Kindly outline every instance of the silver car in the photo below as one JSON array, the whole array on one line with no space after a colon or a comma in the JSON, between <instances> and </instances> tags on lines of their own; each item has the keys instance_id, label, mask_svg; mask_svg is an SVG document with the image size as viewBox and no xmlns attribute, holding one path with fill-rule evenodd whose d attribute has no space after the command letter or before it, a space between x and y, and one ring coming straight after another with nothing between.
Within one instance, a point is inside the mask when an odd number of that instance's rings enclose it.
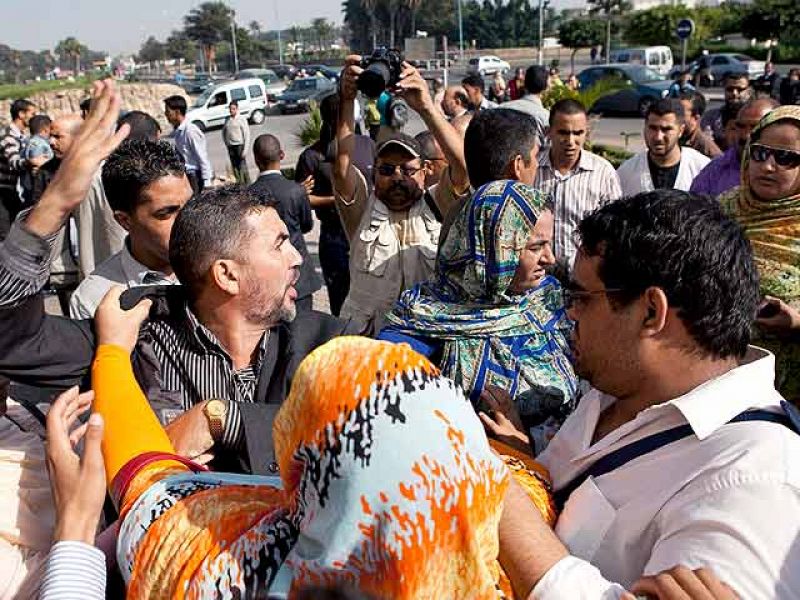
<instances>
[{"instance_id":1,"label":"silver car","mask_svg":"<svg viewBox=\"0 0 800 600\"><path fill-rule=\"evenodd\" d=\"M764 73L765 66L765 62L756 60L744 54L731 54L711 54L705 57L705 61L700 60L708 65L708 72L714 82L721 85L726 75L734 73L746 73L752 80Z\"/></svg>"}]
</instances>

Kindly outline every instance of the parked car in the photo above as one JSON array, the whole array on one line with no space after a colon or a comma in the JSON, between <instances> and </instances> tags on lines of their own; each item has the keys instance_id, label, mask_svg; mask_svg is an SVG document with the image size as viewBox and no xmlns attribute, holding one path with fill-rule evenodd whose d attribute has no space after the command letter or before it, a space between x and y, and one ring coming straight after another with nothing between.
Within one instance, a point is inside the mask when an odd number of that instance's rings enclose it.
<instances>
[{"instance_id":1,"label":"parked car","mask_svg":"<svg viewBox=\"0 0 800 600\"><path fill-rule=\"evenodd\" d=\"M285 114L291 112L303 112L309 110L309 103L313 100L318 102L326 95L335 89L335 83L329 79L324 77L307 77L309 78L296 79L292 81L284 93L277 97L277 105L280 113Z\"/></svg>"},{"instance_id":2,"label":"parked car","mask_svg":"<svg viewBox=\"0 0 800 600\"><path fill-rule=\"evenodd\" d=\"M467 72L484 76L488 74L493 74L499 71L502 75L511 69L510 64L493 55L487 55L469 59L468 63Z\"/></svg>"},{"instance_id":3,"label":"parked car","mask_svg":"<svg viewBox=\"0 0 800 600\"><path fill-rule=\"evenodd\" d=\"M289 79L293 78L296 74L297 70L293 65L289 64L283 64L281 65L272 65L271 68L279 77L285 79Z\"/></svg>"},{"instance_id":4,"label":"parked car","mask_svg":"<svg viewBox=\"0 0 800 600\"><path fill-rule=\"evenodd\" d=\"M209 88L215 85L216 82L206 73L200 73L191 78L185 78L179 85L183 88L186 93L191 95L200 94L207 90Z\"/></svg>"},{"instance_id":5,"label":"parked car","mask_svg":"<svg viewBox=\"0 0 800 600\"><path fill-rule=\"evenodd\" d=\"M208 89L196 99L195 103L187 113L186 118L203 130L223 125L229 116L229 105L232 100L237 100L240 114L249 119L250 123L261 124L265 121L267 103L265 83L260 79L252 78L220 84Z\"/></svg>"},{"instance_id":6,"label":"parked car","mask_svg":"<svg viewBox=\"0 0 800 600\"><path fill-rule=\"evenodd\" d=\"M339 71L325 65L315 64L302 67L300 68L304 69L308 76L313 77L318 73L330 80L337 81L339 77Z\"/></svg>"},{"instance_id":7,"label":"parked car","mask_svg":"<svg viewBox=\"0 0 800 600\"><path fill-rule=\"evenodd\" d=\"M730 54L710 54L701 56L687 65L687 69L691 72L696 82L703 86L722 85L725 76L731 73L746 73L752 80L764 74L765 63L754 59L746 55L729 53ZM681 72L681 66L677 66L670 71L671 78L676 78Z\"/></svg>"},{"instance_id":8,"label":"parked car","mask_svg":"<svg viewBox=\"0 0 800 600\"><path fill-rule=\"evenodd\" d=\"M670 47L666 46L650 46L652 47L629 48L622 48L610 51L610 63L621 63L635 65L641 65L650 68L661 75L667 76L673 67L673 56Z\"/></svg>"},{"instance_id":9,"label":"parked car","mask_svg":"<svg viewBox=\"0 0 800 600\"><path fill-rule=\"evenodd\" d=\"M637 113L644 115L650 105L666 95L672 82L650 69L640 65L613 64L589 67L581 72L578 76L581 89L588 89L602 79L618 80L625 88L601 98L589 109L595 113Z\"/></svg>"},{"instance_id":10,"label":"parked car","mask_svg":"<svg viewBox=\"0 0 800 600\"><path fill-rule=\"evenodd\" d=\"M279 77L273 70L267 69L246 69L238 73L235 78L237 80L243 79L258 78L264 82L268 100L270 102L275 102L277 96L283 92L287 86L284 80Z\"/></svg>"}]
</instances>

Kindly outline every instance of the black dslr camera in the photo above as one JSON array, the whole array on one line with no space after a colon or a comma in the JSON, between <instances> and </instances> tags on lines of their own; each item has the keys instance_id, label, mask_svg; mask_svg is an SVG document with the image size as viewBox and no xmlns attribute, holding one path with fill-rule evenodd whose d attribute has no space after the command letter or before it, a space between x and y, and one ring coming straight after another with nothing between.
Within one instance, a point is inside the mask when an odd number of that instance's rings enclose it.
<instances>
[{"instance_id":1,"label":"black dslr camera","mask_svg":"<svg viewBox=\"0 0 800 600\"><path fill-rule=\"evenodd\" d=\"M370 98L377 98L385 89L390 88L398 83L402 67L403 57L399 50L382 47L374 50L371 55L363 58L360 65L364 70L359 77L357 85L360 91Z\"/></svg>"}]
</instances>

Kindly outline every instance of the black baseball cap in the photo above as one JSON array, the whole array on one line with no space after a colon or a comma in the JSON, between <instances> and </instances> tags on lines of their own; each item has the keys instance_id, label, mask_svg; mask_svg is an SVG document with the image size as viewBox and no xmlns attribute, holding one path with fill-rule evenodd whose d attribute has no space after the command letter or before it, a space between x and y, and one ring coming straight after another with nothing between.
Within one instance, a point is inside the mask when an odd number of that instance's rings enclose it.
<instances>
[{"instance_id":1,"label":"black baseball cap","mask_svg":"<svg viewBox=\"0 0 800 600\"><path fill-rule=\"evenodd\" d=\"M395 148L400 149L409 154L415 158L423 158L423 153L422 148L415 138L403 133L395 133L383 140L376 150L379 157L385 150Z\"/></svg>"}]
</instances>

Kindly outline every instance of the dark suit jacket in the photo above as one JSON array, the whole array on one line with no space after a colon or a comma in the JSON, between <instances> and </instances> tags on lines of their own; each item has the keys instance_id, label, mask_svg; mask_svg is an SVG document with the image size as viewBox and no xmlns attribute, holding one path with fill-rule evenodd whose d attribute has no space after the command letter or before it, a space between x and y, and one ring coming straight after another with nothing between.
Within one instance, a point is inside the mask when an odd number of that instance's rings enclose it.
<instances>
[{"instance_id":1,"label":"dark suit jacket","mask_svg":"<svg viewBox=\"0 0 800 600\"><path fill-rule=\"evenodd\" d=\"M45 314L42 294L37 294L10 308L0 309L0 375L23 384L63 389L79 384L86 389L90 388L89 374L96 347L96 339L93 320L74 320ZM272 328L252 404L240 404L246 443L246 448L242 455L216 467L221 470L250 471L261 474L269 473L274 457L272 445L272 422L279 406L288 393L292 378L301 361L314 349L338 335L355 332L349 324L329 315L312 311L301 311L291 324L282 323ZM145 296L155 300L148 319L178 320L183 318L186 300L182 286L149 286L129 289L122 296L121 305L127 309ZM172 393L161 389L160 366L152 346L152 341L146 321L141 330L132 358L136 379L152 404Z\"/></svg>"},{"instance_id":2,"label":"dark suit jacket","mask_svg":"<svg viewBox=\"0 0 800 600\"><path fill-rule=\"evenodd\" d=\"M313 220L310 203L304 188L300 185L289 180L279 173L270 173L259 177L249 188L260 195L270 195L277 200L277 208L279 215L286 225L289 233L291 243L303 257L303 264L300 268L300 275L296 287L299 299L309 296L322 287L322 281L316 271L307 248L303 234L309 232L313 227Z\"/></svg>"}]
</instances>

